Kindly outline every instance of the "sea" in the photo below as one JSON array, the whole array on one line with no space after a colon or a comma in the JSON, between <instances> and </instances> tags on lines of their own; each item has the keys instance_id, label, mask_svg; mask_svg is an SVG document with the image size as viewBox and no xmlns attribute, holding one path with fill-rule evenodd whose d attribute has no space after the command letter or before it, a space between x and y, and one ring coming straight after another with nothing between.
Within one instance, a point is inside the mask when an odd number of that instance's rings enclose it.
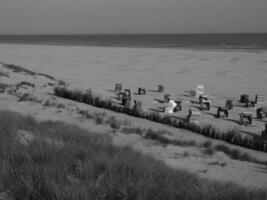
<instances>
[{"instance_id":1,"label":"sea","mask_svg":"<svg viewBox=\"0 0 267 200\"><path fill-rule=\"evenodd\" d=\"M57 45L87 46L123 47L132 47L155 48L182 48L205 49L233 49L256 50L267 50L267 33L260 33L246 34L241 34L135 34L113 35L0 35L0 43L25 44Z\"/></svg>"}]
</instances>

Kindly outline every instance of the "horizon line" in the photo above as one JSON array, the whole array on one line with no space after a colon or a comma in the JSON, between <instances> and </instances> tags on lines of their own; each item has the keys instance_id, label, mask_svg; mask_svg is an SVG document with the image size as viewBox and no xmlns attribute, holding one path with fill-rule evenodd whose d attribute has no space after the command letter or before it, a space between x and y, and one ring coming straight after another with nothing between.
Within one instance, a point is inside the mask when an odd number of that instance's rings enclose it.
<instances>
[{"instance_id":1,"label":"horizon line","mask_svg":"<svg viewBox=\"0 0 267 200\"><path fill-rule=\"evenodd\" d=\"M267 34L267 32L213 32L215 33L209 32L205 32L201 33L56 33L40 34L32 33L14 34L15 33L9 34L1 34L0 32L0 36L57 36L55 35L62 36L66 36L81 35L79 36L86 35L104 35L102 36L109 35L202 35L215 34L213 35L220 34L237 34L235 35L242 34Z\"/></svg>"}]
</instances>

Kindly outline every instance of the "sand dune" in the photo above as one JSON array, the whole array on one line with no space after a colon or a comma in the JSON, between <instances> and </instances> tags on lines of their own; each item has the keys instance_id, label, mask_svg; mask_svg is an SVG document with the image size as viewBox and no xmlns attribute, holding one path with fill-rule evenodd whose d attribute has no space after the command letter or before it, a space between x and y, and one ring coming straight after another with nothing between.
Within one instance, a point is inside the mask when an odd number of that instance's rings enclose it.
<instances>
[{"instance_id":1,"label":"sand dune","mask_svg":"<svg viewBox=\"0 0 267 200\"><path fill-rule=\"evenodd\" d=\"M267 79L266 62L267 52L216 51L169 49L154 49L87 47L50 46L26 45L8 45L0 44L0 61L22 66L33 71L45 73L68 82L74 87L87 89L93 88L103 95L112 96L115 82L121 82L126 87L136 91L138 86L145 86L149 89L156 89L158 84L164 84L167 91L175 96L190 100L184 96L184 91L188 90L200 83L205 85L210 95L216 100L216 104L228 97L239 99L240 93L247 93L252 96L258 93L267 97ZM1 77L1 81L13 85L22 81L27 81L35 84L35 88L27 87L19 89L17 95L22 95L26 93L32 93L40 102L17 102L18 96L6 94L0 94L0 109L9 109L25 113L30 113L40 119L64 120L70 123L76 123L83 127L91 129L98 133L111 132L110 127L95 124L79 115L78 110L88 109L92 112L105 112L107 116L114 116L120 120L129 119L133 125L148 128L168 130L173 138L187 140L193 140L199 143L207 140L207 138L188 131L173 128L112 112L53 96L53 87L47 83L57 84L56 81L49 80L45 77L26 75L9 71L1 67L0 71L9 73L9 77ZM231 181L251 187L266 187L267 181L266 174L266 166L254 163L235 160L220 152L210 156L203 154L201 149L195 147L163 146L152 140L147 140L138 135L118 133L112 135L114 144L121 145L130 145L135 149L154 156L172 167L186 169L207 178L225 181ZM144 108L149 109L161 105L152 100L156 98L162 99L162 94L152 92L145 96L134 95L144 101ZM267 154L227 144L225 142L212 140L214 144L224 144L250 154L258 159L267 161ZM208 112L203 116L203 121L210 121L220 127L240 126L233 122L216 119ZM253 127L244 127L245 131L259 132L263 127L264 122L257 121ZM185 105L185 110L178 115L185 117L189 105ZM55 102L54 106L45 106L47 100ZM235 110L235 114L245 109L240 107ZM60 103L65 105L65 108L58 108ZM214 108L211 112L216 112Z\"/></svg>"}]
</instances>

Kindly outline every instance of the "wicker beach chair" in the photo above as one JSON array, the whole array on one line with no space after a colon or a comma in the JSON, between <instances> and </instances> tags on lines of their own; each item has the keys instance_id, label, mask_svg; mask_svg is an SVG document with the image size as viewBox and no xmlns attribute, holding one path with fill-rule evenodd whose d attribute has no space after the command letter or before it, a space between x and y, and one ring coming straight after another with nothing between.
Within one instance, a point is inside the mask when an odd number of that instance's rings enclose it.
<instances>
[{"instance_id":1,"label":"wicker beach chair","mask_svg":"<svg viewBox=\"0 0 267 200\"><path fill-rule=\"evenodd\" d=\"M243 125L252 125L253 115L253 113L251 112L244 112L240 113L240 124Z\"/></svg>"},{"instance_id":2,"label":"wicker beach chair","mask_svg":"<svg viewBox=\"0 0 267 200\"><path fill-rule=\"evenodd\" d=\"M227 102L226 103L225 107L229 110L233 109L234 105L233 104L233 100L229 99L225 101Z\"/></svg>"},{"instance_id":3,"label":"wicker beach chair","mask_svg":"<svg viewBox=\"0 0 267 200\"><path fill-rule=\"evenodd\" d=\"M208 96L206 95L201 95L199 98L199 102L201 106L201 110L206 110L204 109L209 110L210 110L211 102L208 98Z\"/></svg>"},{"instance_id":4,"label":"wicker beach chair","mask_svg":"<svg viewBox=\"0 0 267 200\"><path fill-rule=\"evenodd\" d=\"M240 97L240 103L245 103L245 106L248 107L254 107L255 105L255 101L250 101L249 96L248 94L242 94Z\"/></svg>"},{"instance_id":5,"label":"wicker beach chair","mask_svg":"<svg viewBox=\"0 0 267 200\"><path fill-rule=\"evenodd\" d=\"M174 112L182 111L182 101L178 100L180 101L175 100L176 105L177 104L173 111Z\"/></svg>"},{"instance_id":6,"label":"wicker beach chair","mask_svg":"<svg viewBox=\"0 0 267 200\"><path fill-rule=\"evenodd\" d=\"M219 118L222 116L228 118L228 113L229 115L228 110L230 110L226 107L218 107L217 109L217 113L216 117ZM220 114L223 113L223 115Z\"/></svg>"},{"instance_id":7,"label":"wicker beach chair","mask_svg":"<svg viewBox=\"0 0 267 200\"><path fill-rule=\"evenodd\" d=\"M125 107L129 108L131 103L131 90L129 89L125 89L123 93L121 93L122 95L122 105Z\"/></svg>"},{"instance_id":8,"label":"wicker beach chair","mask_svg":"<svg viewBox=\"0 0 267 200\"><path fill-rule=\"evenodd\" d=\"M197 87L192 89L191 88L190 94L192 97L199 98L200 96L205 94L205 92L204 85L197 85Z\"/></svg>"},{"instance_id":9,"label":"wicker beach chair","mask_svg":"<svg viewBox=\"0 0 267 200\"><path fill-rule=\"evenodd\" d=\"M146 89L143 87L139 87L138 90L138 94L141 95L145 95L146 93Z\"/></svg>"},{"instance_id":10,"label":"wicker beach chair","mask_svg":"<svg viewBox=\"0 0 267 200\"><path fill-rule=\"evenodd\" d=\"M189 123L194 122L195 123L199 123L199 121L201 113L198 111L194 111L190 109L189 112L188 117L187 115L187 120L185 120Z\"/></svg>"},{"instance_id":11,"label":"wicker beach chair","mask_svg":"<svg viewBox=\"0 0 267 200\"><path fill-rule=\"evenodd\" d=\"M264 99L263 95L255 95L255 105L264 105Z\"/></svg>"},{"instance_id":12,"label":"wicker beach chair","mask_svg":"<svg viewBox=\"0 0 267 200\"><path fill-rule=\"evenodd\" d=\"M256 113L257 119L264 119L262 118L267 117L267 107L261 107L256 109Z\"/></svg>"},{"instance_id":13,"label":"wicker beach chair","mask_svg":"<svg viewBox=\"0 0 267 200\"><path fill-rule=\"evenodd\" d=\"M173 111L177 105L174 100L169 100L169 102L167 106L165 107L164 112L167 113L171 113L169 114L173 113Z\"/></svg>"},{"instance_id":14,"label":"wicker beach chair","mask_svg":"<svg viewBox=\"0 0 267 200\"><path fill-rule=\"evenodd\" d=\"M249 95L247 94L242 94L240 97L240 103L247 103L245 102L249 101Z\"/></svg>"},{"instance_id":15,"label":"wicker beach chair","mask_svg":"<svg viewBox=\"0 0 267 200\"><path fill-rule=\"evenodd\" d=\"M134 100L134 105L133 109L134 107L134 112L139 115L143 112L142 106L142 102L138 100Z\"/></svg>"},{"instance_id":16,"label":"wicker beach chair","mask_svg":"<svg viewBox=\"0 0 267 200\"><path fill-rule=\"evenodd\" d=\"M164 97L164 103L169 103L170 99L171 94L170 96L170 94L165 94Z\"/></svg>"}]
</instances>

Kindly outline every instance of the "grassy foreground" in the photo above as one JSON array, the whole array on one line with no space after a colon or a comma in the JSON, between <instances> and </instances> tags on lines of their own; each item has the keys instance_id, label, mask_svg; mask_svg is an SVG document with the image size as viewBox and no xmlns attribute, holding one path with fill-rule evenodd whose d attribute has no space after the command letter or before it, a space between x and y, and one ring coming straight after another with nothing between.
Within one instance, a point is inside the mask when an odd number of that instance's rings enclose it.
<instances>
[{"instance_id":1,"label":"grassy foreground","mask_svg":"<svg viewBox=\"0 0 267 200\"><path fill-rule=\"evenodd\" d=\"M112 145L110 140L107 136L94 134L73 125L68 125L64 123L51 121L39 122L28 116L23 116L19 114L8 111L0 111L0 193L4 192L10 195L13 199L26 200L48 200L61 199L72 200L81 199L118 200L122 199L133 200L179 199L216 200L223 199L232 200L254 200L267 199L267 192L262 190L254 190L240 187L230 183L221 183L200 178L197 176L182 170L175 170L166 166L161 162L132 150L128 147L116 147ZM21 138L21 132L30 134Z\"/></svg>"}]
</instances>

